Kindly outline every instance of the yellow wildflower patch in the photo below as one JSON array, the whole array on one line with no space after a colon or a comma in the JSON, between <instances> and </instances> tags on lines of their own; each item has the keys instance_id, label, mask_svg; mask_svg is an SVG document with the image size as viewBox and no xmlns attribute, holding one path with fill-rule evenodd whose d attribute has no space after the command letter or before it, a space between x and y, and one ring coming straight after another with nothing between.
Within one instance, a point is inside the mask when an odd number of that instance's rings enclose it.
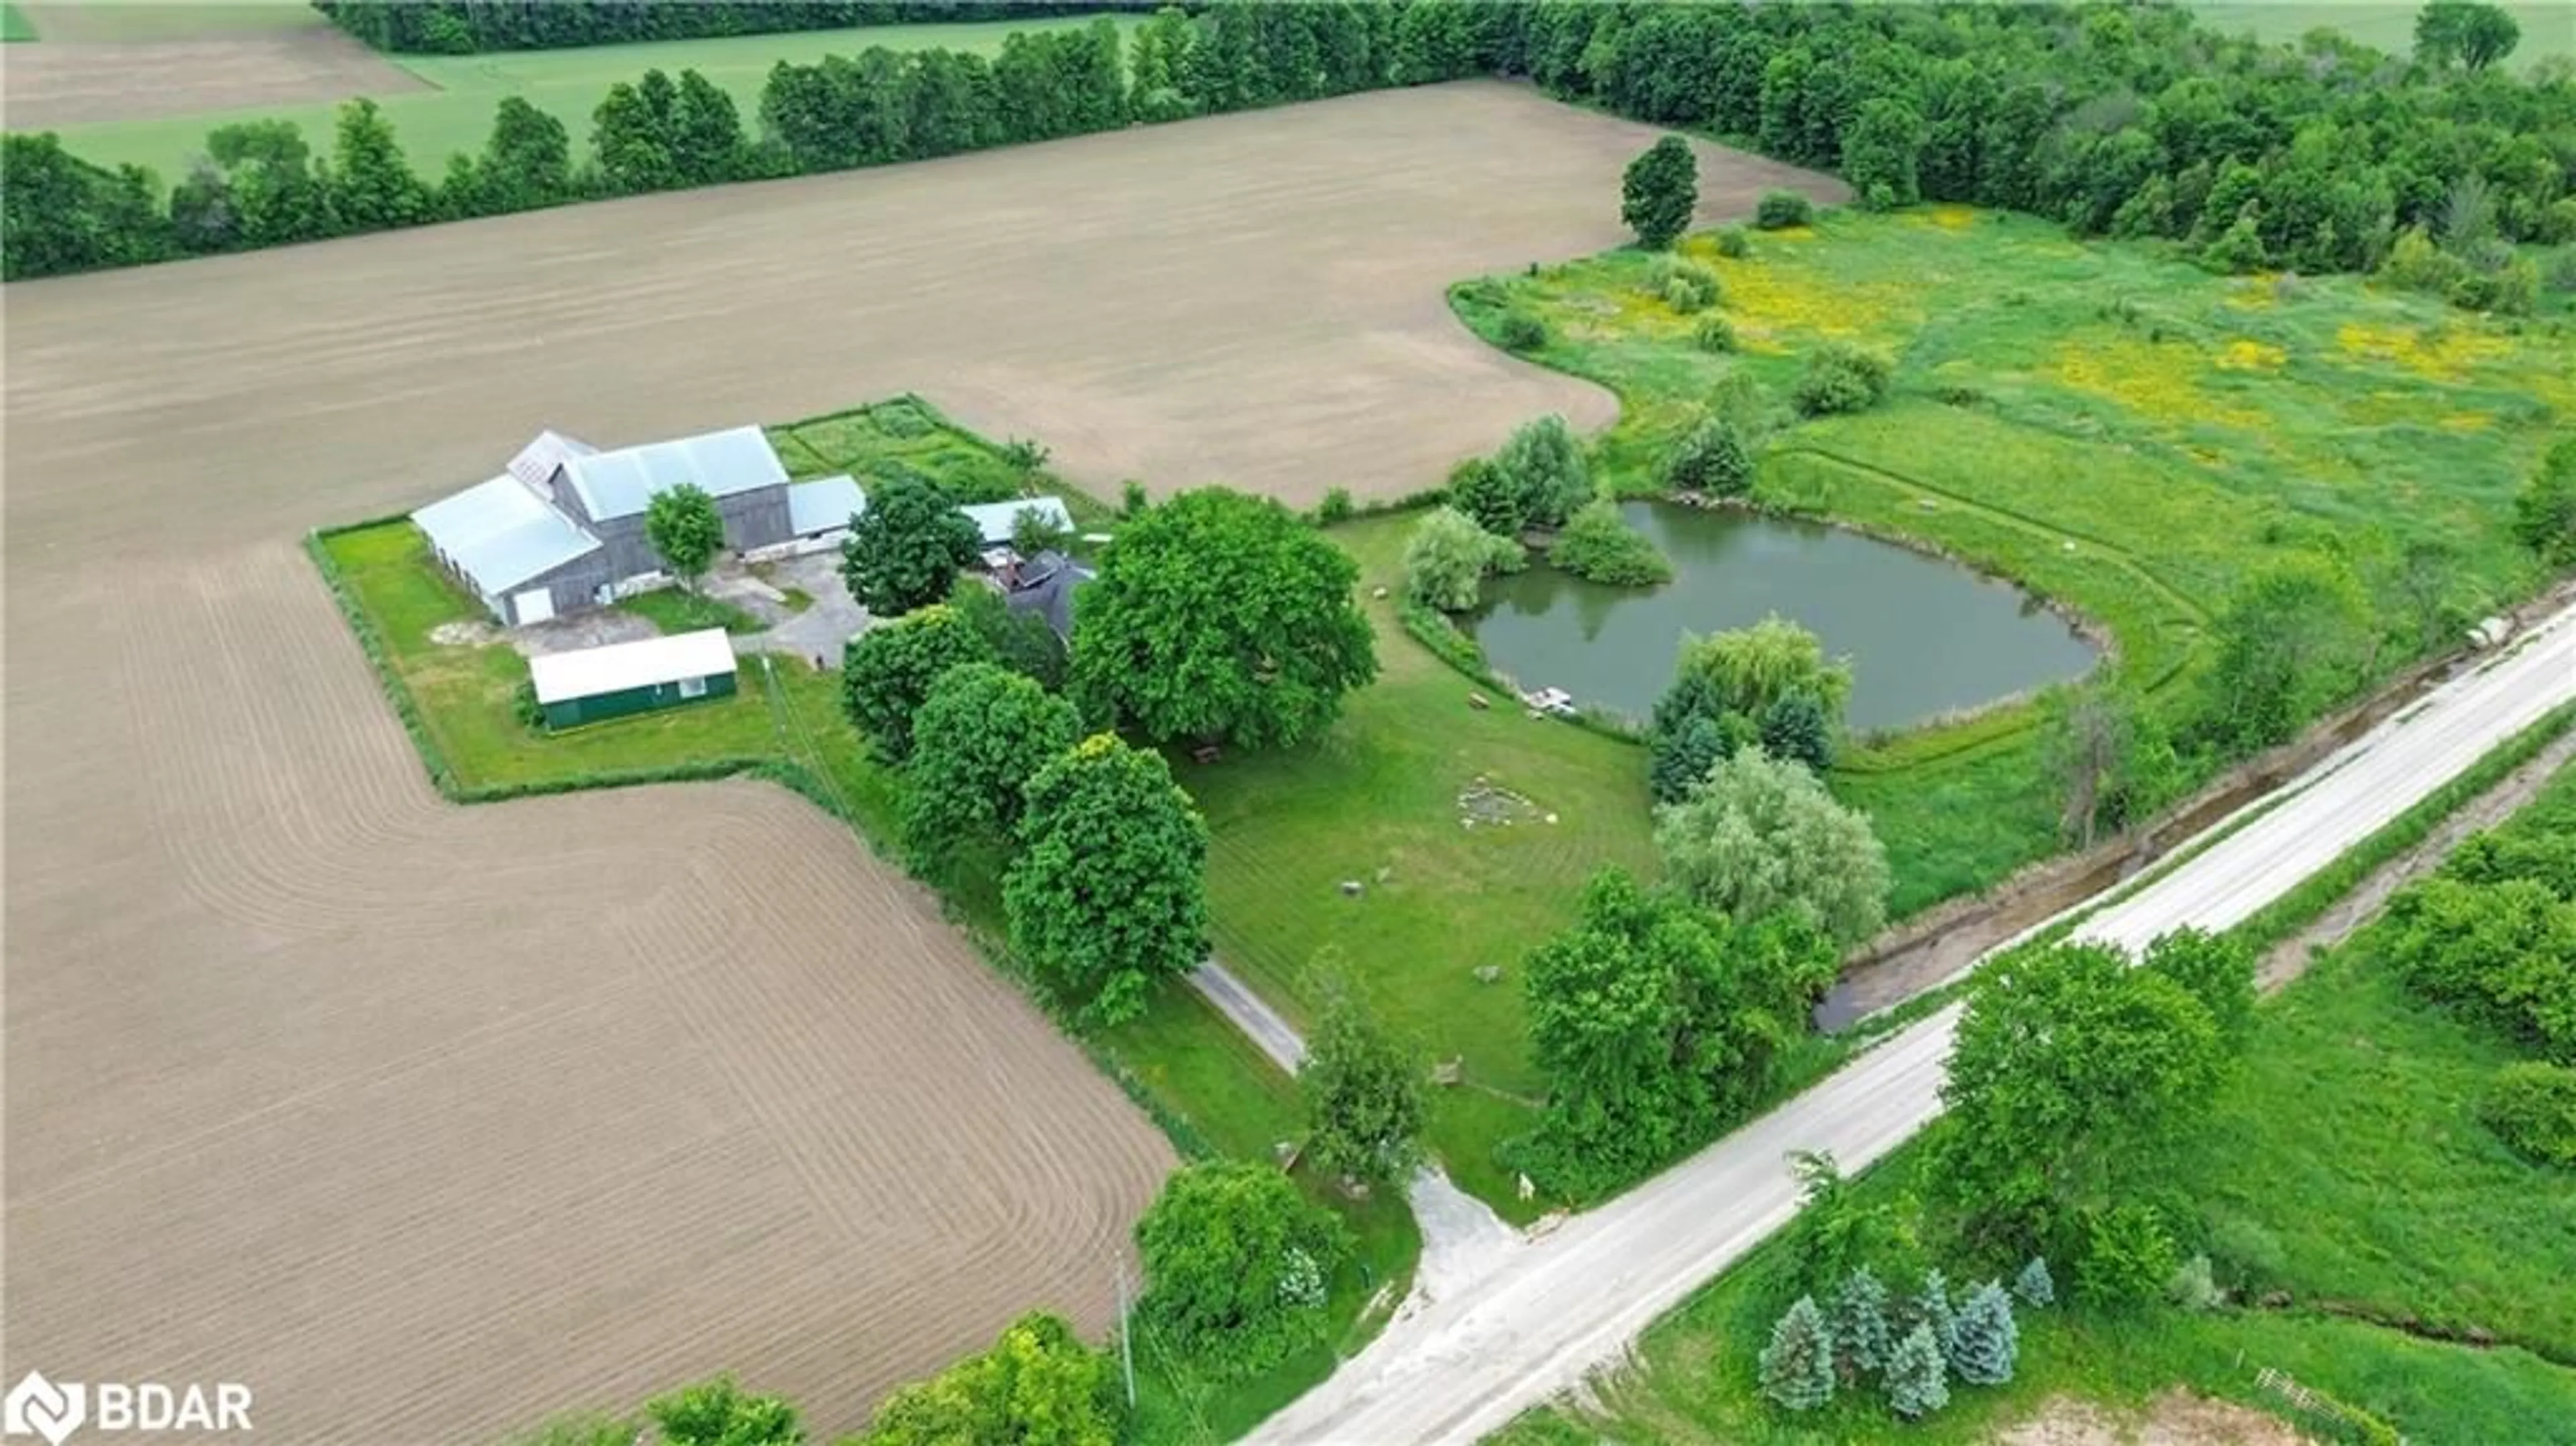
<instances>
[{"instance_id":1,"label":"yellow wildflower patch","mask_svg":"<svg viewBox=\"0 0 2576 1446\"><path fill-rule=\"evenodd\" d=\"M2244 428L2259 427L2265 420L2259 412L2223 406L2208 396L2197 383L2201 360L2193 348L2178 342L2150 342L2122 335L2114 338L2082 338L2063 347L2049 372L2055 380L2074 389L2107 398L2151 420L2177 426L2213 421Z\"/></svg>"},{"instance_id":2,"label":"yellow wildflower patch","mask_svg":"<svg viewBox=\"0 0 2576 1446\"><path fill-rule=\"evenodd\" d=\"M2446 324L2428 330L2418 327L2387 327L2351 322L2338 328L2338 344L2348 355L2369 360L2392 362L2428 379L2461 381L2476 364L2508 354L2513 349L2507 340L2462 326Z\"/></svg>"},{"instance_id":3,"label":"yellow wildflower patch","mask_svg":"<svg viewBox=\"0 0 2576 1446\"><path fill-rule=\"evenodd\" d=\"M2216 359L2216 366L2228 370L2276 370L2285 363L2287 353L2281 347L2246 338L2238 338L2229 342Z\"/></svg>"},{"instance_id":4,"label":"yellow wildflower patch","mask_svg":"<svg viewBox=\"0 0 2576 1446\"><path fill-rule=\"evenodd\" d=\"M1717 259L1725 308L1750 341L1773 339L1792 333L1848 338L1884 331L1919 318L1903 288L1892 284L1822 279L1796 265L1758 258Z\"/></svg>"},{"instance_id":5,"label":"yellow wildflower patch","mask_svg":"<svg viewBox=\"0 0 2576 1446\"><path fill-rule=\"evenodd\" d=\"M1938 205L1919 213L1922 223L1941 230L1956 232L1973 228L1978 215L1972 208L1954 205Z\"/></svg>"}]
</instances>

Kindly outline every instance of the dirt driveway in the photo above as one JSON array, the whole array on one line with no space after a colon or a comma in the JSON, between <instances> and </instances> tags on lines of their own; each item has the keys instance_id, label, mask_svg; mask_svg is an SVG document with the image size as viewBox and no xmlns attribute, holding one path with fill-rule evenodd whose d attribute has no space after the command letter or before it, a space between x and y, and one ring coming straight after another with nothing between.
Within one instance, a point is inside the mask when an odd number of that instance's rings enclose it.
<instances>
[{"instance_id":1,"label":"dirt driveway","mask_svg":"<svg viewBox=\"0 0 2576 1446\"><path fill-rule=\"evenodd\" d=\"M1449 321L1439 288L1458 276L1615 243L1619 167L1653 135L1495 84L1374 95L882 171L616 203L6 289L6 1355L0 1375L238 1379L256 1386L263 1441L433 1446L493 1439L555 1408L614 1405L719 1368L799 1398L819 1439L858 1427L876 1393L983 1341L1020 1309L1054 1305L1101 1329L1124 1236L1171 1157L1138 1112L944 927L930 901L799 798L751 783L645 789L457 809L438 801L298 543L308 527L401 511L484 476L542 425L612 444L821 412L913 388L992 435L1043 438L1078 482L1232 480L1305 502L1338 483L1366 496L1409 491L1543 409L1604 421L1606 395L1491 354Z\"/></svg>"}]
</instances>

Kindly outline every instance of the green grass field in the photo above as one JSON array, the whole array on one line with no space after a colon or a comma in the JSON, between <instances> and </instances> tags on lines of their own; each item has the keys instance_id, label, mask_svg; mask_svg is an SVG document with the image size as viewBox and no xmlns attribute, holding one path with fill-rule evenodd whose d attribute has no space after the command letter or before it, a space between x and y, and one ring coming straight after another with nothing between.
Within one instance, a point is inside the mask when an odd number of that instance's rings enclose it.
<instances>
[{"instance_id":1,"label":"green grass field","mask_svg":"<svg viewBox=\"0 0 2576 1446\"><path fill-rule=\"evenodd\" d=\"M734 97L747 133L757 135L760 91L777 62L813 63L828 55L854 55L874 45L899 50L942 48L992 55L1012 31L1040 31L1089 23L1082 16L963 24L906 25L456 57L418 56L387 59L437 89L377 95L417 173L435 180L453 152L479 153L488 137L499 99L516 94L564 121L578 157L586 155L592 113L610 85L658 67L673 74L694 67ZM206 132L229 121L275 117L295 121L317 151L329 151L338 101L130 121L102 122L60 127L67 148L101 165L141 164L174 181L203 149ZM323 24L318 13L295 7Z\"/></svg>"},{"instance_id":2,"label":"green grass field","mask_svg":"<svg viewBox=\"0 0 2576 1446\"><path fill-rule=\"evenodd\" d=\"M2023 1314L2021 1375L2007 1389L1954 1389L1952 1409L1923 1426L1900 1426L1874 1405L1837 1406L1821 1417L1785 1418L1758 1401L1753 1361L1777 1312L1777 1242L1758 1251L1647 1333L1636 1370L1605 1391L1606 1414L1540 1411L1501 1436L1511 1446L1603 1441L1673 1443L1976 1442L2060 1392L2127 1407L2175 1386L2279 1410L2254 1379L2267 1365L2389 1420L2420 1446L2558 1442L2576 1415L2576 1295L2555 1286L2576 1276L2576 1177L2519 1161L2474 1121L2473 1103L2486 1077L2513 1054L2488 1033L2410 998L2377 961L2367 929L2262 1008L2243 1069L2222 1094L2212 1129L2165 1177L2167 1199L2190 1202L2203 1229L2267 1260L2245 1276L2250 1292L2287 1291L2293 1308L2103 1319L2065 1310ZM2576 770L2567 771L2508 827L2562 831L2576 824ZM2326 1308L2494 1337L2491 1350L2450 1345L2322 1311ZM1869 1175L1859 1187L1883 1199L1910 1184L1922 1152L1909 1146Z\"/></svg>"},{"instance_id":3,"label":"green grass field","mask_svg":"<svg viewBox=\"0 0 2576 1446\"><path fill-rule=\"evenodd\" d=\"M2110 628L2124 668L2178 706L2186 697L2205 622L2236 576L2286 546L2326 547L2352 559L2367 583L2407 539L2439 536L2464 550L2458 601L2471 608L2529 591L2537 578L2504 531L2512 493L2576 398L2564 313L2522 324L2486 321L2350 279L2218 278L2133 245L2072 243L2052 224L2003 214L1934 206L1892 216L1832 213L1813 228L1755 234L1747 257L1722 258L1707 235L1686 239L1685 253L1718 272L1740 351L1713 355L1692 343L1699 317L1677 315L1647 289L1652 259L1624 250L1459 289L1461 316L1490 338L1503 304L1530 309L1550 325L1535 361L1609 385L1622 397L1623 418L1594 442L1599 468L1620 491L1656 491L1658 460L1695 421L1720 380L1741 370L1782 399L1809 349L1830 338L1879 346L1899 359L1893 397L1875 411L1786 427L1761 461L1761 493L1776 503L1919 540L2079 609ZM1856 749L1838 770L1837 791L1871 811L1895 865L1897 916L1989 883L2054 850L2054 806L2024 710Z\"/></svg>"},{"instance_id":4,"label":"green grass field","mask_svg":"<svg viewBox=\"0 0 2576 1446\"><path fill-rule=\"evenodd\" d=\"M37 30L16 5L0 0L0 43L36 41L39 37Z\"/></svg>"},{"instance_id":5,"label":"green grass field","mask_svg":"<svg viewBox=\"0 0 2576 1446\"><path fill-rule=\"evenodd\" d=\"M2188 6L2203 23L2226 33L2249 31L2266 40L2295 41L2311 30L2325 27L2384 51L2402 55L2412 53L2414 23L2421 6L2384 0L2210 0ZM2504 0L2500 6L2521 26L2521 42L2505 63L2518 71L2548 57L2576 55L2576 14L2561 0Z\"/></svg>"}]
</instances>

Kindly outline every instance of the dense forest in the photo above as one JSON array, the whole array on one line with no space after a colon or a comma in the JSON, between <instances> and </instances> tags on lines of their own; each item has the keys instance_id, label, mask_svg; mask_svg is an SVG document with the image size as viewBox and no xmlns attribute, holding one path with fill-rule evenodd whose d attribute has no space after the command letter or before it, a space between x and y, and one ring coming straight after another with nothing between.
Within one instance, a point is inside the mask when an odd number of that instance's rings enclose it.
<instances>
[{"instance_id":1,"label":"dense forest","mask_svg":"<svg viewBox=\"0 0 2576 1446\"><path fill-rule=\"evenodd\" d=\"M1012 37L997 57L877 48L811 65L779 64L748 127L728 94L690 72L618 84L600 102L583 148L558 120L516 99L502 102L490 144L436 176L416 175L372 104L351 102L326 157L284 123L232 124L210 135L205 157L173 186L132 166L112 171L79 161L50 136L8 136L2 268L10 278L125 265L666 188L846 168L1470 75L1527 76L1555 95L1652 123L1704 131L1783 159L1843 174L1871 206L1954 200L2042 213L2085 235L2171 238L2219 269L2375 270L2477 309L2529 310L2545 286L2571 284L2565 252L2544 269L2540 248L2576 244L2576 68L2558 60L2512 75L2512 21L2489 6L2441 0L2425 9L2415 58L2394 58L2320 31L2294 47L2220 35L2175 6L1470 3L1466 0L1297 4L1220 2L1159 12L1123 39L1112 24ZM337 16L442 14L503 45L574 14L621 26L676 8L730 17L755 6L337 5ZM904 11L899 5L802 6L814 13Z\"/></svg>"},{"instance_id":2,"label":"dense forest","mask_svg":"<svg viewBox=\"0 0 2576 1446\"><path fill-rule=\"evenodd\" d=\"M374 48L399 53L456 54L678 40L925 22L961 23L1155 8L1151 0L1100 0L798 0L576 0L313 0L314 6L344 30Z\"/></svg>"}]
</instances>

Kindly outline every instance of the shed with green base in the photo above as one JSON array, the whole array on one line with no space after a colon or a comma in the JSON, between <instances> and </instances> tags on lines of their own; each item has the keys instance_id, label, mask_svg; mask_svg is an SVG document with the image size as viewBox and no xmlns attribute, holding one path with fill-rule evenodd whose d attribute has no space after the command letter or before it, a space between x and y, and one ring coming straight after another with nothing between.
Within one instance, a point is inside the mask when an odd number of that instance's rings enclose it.
<instances>
[{"instance_id":1,"label":"shed with green base","mask_svg":"<svg viewBox=\"0 0 2576 1446\"><path fill-rule=\"evenodd\" d=\"M723 629L706 629L689 633L539 656L529 659L531 680L548 728L564 729L737 693L736 659Z\"/></svg>"}]
</instances>

